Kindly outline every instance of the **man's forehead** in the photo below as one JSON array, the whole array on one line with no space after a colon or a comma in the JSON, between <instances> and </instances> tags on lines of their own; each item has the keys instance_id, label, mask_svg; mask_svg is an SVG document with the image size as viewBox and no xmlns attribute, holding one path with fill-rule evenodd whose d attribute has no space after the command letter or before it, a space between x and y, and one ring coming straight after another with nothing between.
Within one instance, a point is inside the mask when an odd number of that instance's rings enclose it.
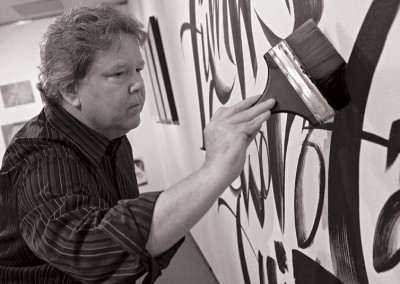
<instances>
[{"instance_id":1,"label":"man's forehead","mask_svg":"<svg viewBox=\"0 0 400 284\"><path fill-rule=\"evenodd\" d=\"M106 63L113 66L134 64L137 65L144 65L144 61L138 45L135 38L130 39L129 37L124 39L118 40L113 43L111 47L105 50L100 50L95 57L93 63L96 64Z\"/></svg>"},{"instance_id":2,"label":"man's forehead","mask_svg":"<svg viewBox=\"0 0 400 284\"><path fill-rule=\"evenodd\" d=\"M127 34L123 34L123 33L114 36L112 43L109 49L114 49L112 48L119 49L124 44L122 43L128 42L132 43L140 49L139 47L140 47L139 41L137 37L133 35Z\"/></svg>"}]
</instances>

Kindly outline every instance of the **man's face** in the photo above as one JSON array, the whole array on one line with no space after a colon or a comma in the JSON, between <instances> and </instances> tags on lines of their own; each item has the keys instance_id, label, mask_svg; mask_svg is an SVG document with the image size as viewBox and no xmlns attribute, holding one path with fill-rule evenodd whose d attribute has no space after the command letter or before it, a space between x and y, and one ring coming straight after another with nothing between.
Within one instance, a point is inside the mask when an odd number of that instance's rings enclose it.
<instances>
[{"instance_id":1,"label":"man's face","mask_svg":"<svg viewBox=\"0 0 400 284\"><path fill-rule=\"evenodd\" d=\"M136 39L132 37L124 35L121 40L114 43L109 50L100 52L97 56L77 92L81 103L80 116L81 121L102 135L110 139L114 139L123 135L140 124L140 116L145 100L145 90L141 73L144 66L144 62Z\"/></svg>"}]
</instances>

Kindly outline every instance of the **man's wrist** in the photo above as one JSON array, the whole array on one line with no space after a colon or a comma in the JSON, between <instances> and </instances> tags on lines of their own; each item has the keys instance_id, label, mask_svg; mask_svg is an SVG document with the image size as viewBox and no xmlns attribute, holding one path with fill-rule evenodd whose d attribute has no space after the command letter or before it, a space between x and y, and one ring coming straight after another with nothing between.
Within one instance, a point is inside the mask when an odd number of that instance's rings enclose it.
<instances>
[{"instance_id":1,"label":"man's wrist","mask_svg":"<svg viewBox=\"0 0 400 284\"><path fill-rule=\"evenodd\" d=\"M207 161L207 159L199 170L200 174L204 176L208 181L208 182L213 184L218 188L219 188L221 193L231 184L236 177L237 176L234 176L231 169L227 166L222 163L218 163L215 161Z\"/></svg>"}]
</instances>

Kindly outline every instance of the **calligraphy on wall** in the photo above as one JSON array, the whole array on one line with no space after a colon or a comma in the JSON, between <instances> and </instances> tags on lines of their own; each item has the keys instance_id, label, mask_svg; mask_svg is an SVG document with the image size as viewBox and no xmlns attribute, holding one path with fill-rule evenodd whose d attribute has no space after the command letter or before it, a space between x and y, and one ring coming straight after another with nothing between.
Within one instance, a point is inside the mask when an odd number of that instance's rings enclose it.
<instances>
[{"instance_id":1,"label":"calligraphy on wall","mask_svg":"<svg viewBox=\"0 0 400 284\"><path fill-rule=\"evenodd\" d=\"M362 168L361 158L362 144L367 142L387 149L386 162L382 171L389 171L397 160L400 149L400 116L393 120L387 128L391 130L387 138L365 130L366 110L372 82L389 33L398 13L400 0L381 1L375 0L370 3L353 45L346 70L346 80L351 100L350 105L336 115L335 119L314 128L304 120L292 114L271 116L250 147L247 162L238 180L230 189L236 204L221 197L218 201L219 210L228 210L236 222L235 232L244 283L285 283L280 279L291 279L297 283L369 283L372 268L377 274L397 269L400 258L400 245L398 227L400 220L400 195L398 185L393 189L380 209L375 221L368 220L369 231L373 232L373 247L363 247L363 241L367 237L361 227L361 208L364 197L361 184ZM256 81L260 76L261 68L257 59L263 55L258 52L256 28L261 30L263 39L273 47L283 38L273 29L277 27L262 13L253 7L251 0L215 0L203 1L189 0L190 19L180 27L181 42L185 36L190 38L196 78L200 120L199 131L202 131L217 106L230 103L238 92L242 100L249 96L249 72ZM325 4L323 0L309 0L289 1L282 1L285 9L281 22L290 19L292 31L311 18L318 24L324 14ZM253 240L249 232L253 229L244 220L249 219L250 212L255 212L256 230L267 233L266 246ZM218 71L222 62L226 67L235 69L234 75L227 79ZM249 269L250 257L258 263L257 282ZM278 233L269 233L272 218L277 220ZM379 194L380 181L375 179L375 185ZM366 250L372 250L371 257L366 259ZM289 241L294 231L295 244Z\"/></svg>"}]
</instances>

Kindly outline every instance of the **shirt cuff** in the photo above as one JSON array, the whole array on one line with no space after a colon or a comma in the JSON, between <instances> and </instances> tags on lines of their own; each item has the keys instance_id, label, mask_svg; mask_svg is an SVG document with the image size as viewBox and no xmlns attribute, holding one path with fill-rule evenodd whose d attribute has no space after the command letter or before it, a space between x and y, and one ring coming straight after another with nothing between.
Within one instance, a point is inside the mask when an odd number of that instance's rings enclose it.
<instances>
[{"instance_id":1,"label":"shirt cuff","mask_svg":"<svg viewBox=\"0 0 400 284\"><path fill-rule=\"evenodd\" d=\"M147 271L147 275L144 280L143 284L153 283L161 274L161 270L168 266L173 256L184 241L184 237L168 250L157 257L153 257L145 248L149 236L153 215L154 208L157 200L161 192L148 192L140 194L137 198L131 199L120 200L117 205L110 209L104 218L102 224L105 231L115 240L129 253L140 262L143 267Z\"/></svg>"},{"instance_id":2,"label":"shirt cuff","mask_svg":"<svg viewBox=\"0 0 400 284\"><path fill-rule=\"evenodd\" d=\"M175 245L165 252L156 258L152 257L146 250L142 257L141 261L147 272L147 274L143 281L143 284L150 284L154 283L157 278L161 275L161 270L165 268L169 265L170 261L184 241L185 237L181 238Z\"/></svg>"}]
</instances>

